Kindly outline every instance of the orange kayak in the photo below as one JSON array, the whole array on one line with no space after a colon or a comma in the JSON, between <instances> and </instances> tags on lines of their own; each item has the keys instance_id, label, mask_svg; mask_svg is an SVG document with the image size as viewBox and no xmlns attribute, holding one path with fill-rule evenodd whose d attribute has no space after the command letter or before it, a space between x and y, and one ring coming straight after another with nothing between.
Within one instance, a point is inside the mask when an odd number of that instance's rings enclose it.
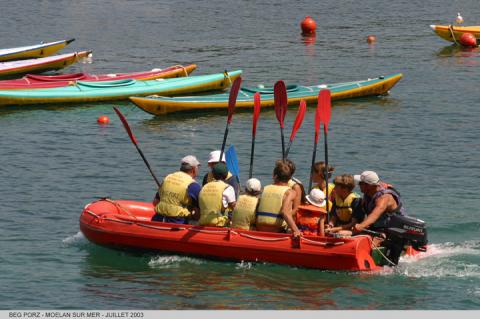
<instances>
[{"instance_id":1,"label":"orange kayak","mask_svg":"<svg viewBox=\"0 0 480 319\"><path fill-rule=\"evenodd\" d=\"M373 271L383 268L374 261L371 237L367 235L360 235L347 238L322 237L318 236L305 236L299 239L294 239L291 234L251 231L229 228L211 227L166 223L150 220L155 213L153 203L122 200L101 199L86 205L80 217L80 229L87 239L96 244L112 247L158 251L207 257L238 261L260 261L302 267L329 270L356 271Z\"/></svg>"}]
</instances>

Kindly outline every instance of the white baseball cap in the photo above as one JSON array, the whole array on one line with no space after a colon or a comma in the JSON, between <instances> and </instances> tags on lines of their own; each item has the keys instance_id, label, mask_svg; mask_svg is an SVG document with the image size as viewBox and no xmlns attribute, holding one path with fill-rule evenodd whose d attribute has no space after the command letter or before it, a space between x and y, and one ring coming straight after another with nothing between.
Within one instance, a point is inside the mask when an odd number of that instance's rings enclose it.
<instances>
[{"instance_id":1,"label":"white baseball cap","mask_svg":"<svg viewBox=\"0 0 480 319\"><path fill-rule=\"evenodd\" d=\"M210 151L208 163L216 162L220 162L220 159L219 161L221 151L220 150L216 150L211 152ZM225 154L226 153L222 154L222 162L225 162Z\"/></svg>"},{"instance_id":2,"label":"white baseball cap","mask_svg":"<svg viewBox=\"0 0 480 319\"><path fill-rule=\"evenodd\" d=\"M260 192L261 190L261 183L258 179L254 178L252 178L246 181L246 187L247 191L254 192Z\"/></svg>"},{"instance_id":3,"label":"white baseball cap","mask_svg":"<svg viewBox=\"0 0 480 319\"><path fill-rule=\"evenodd\" d=\"M319 189L315 188L311 190L310 194L306 196L307 201L311 204L318 207L322 207L326 206L326 201L325 199L326 197L323 191Z\"/></svg>"},{"instance_id":4,"label":"white baseball cap","mask_svg":"<svg viewBox=\"0 0 480 319\"><path fill-rule=\"evenodd\" d=\"M376 172L372 171L365 171L360 174L362 175L354 175L354 179L356 183L362 182L371 185L379 185L380 180Z\"/></svg>"},{"instance_id":5,"label":"white baseball cap","mask_svg":"<svg viewBox=\"0 0 480 319\"><path fill-rule=\"evenodd\" d=\"M195 156L191 155L187 155L181 159L181 163L183 164L187 164L191 166L192 167L196 167L200 165L200 163Z\"/></svg>"}]
</instances>

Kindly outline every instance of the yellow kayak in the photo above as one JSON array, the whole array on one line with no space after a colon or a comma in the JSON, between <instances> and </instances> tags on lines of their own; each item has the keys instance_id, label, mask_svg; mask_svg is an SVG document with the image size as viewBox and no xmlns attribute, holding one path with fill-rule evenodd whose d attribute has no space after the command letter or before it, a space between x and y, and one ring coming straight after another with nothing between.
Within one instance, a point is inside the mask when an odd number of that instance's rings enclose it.
<instances>
[{"instance_id":1,"label":"yellow kayak","mask_svg":"<svg viewBox=\"0 0 480 319\"><path fill-rule=\"evenodd\" d=\"M288 105L297 105L302 98L308 103L316 103L318 98L319 91L323 89L330 89L332 100L340 100L361 97L382 95L387 93L403 76L400 72L386 76L358 81L329 84L322 84L313 86L287 85L287 97ZM190 111L194 110L201 111L228 108L229 94L227 93L220 94L187 96L172 97L158 96L153 96L145 97L133 96L129 99L140 108L146 112L155 115L162 115L175 112ZM274 92L272 87L242 87L239 92L236 104L236 108L253 108L254 104L254 93L259 92L261 96L261 107L274 107Z\"/></svg>"},{"instance_id":2,"label":"yellow kayak","mask_svg":"<svg viewBox=\"0 0 480 319\"><path fill-rule=\"evenodd\" d=\"M46 43L42 43L34 45L20 47L5 49L0 49L0 61L6 61L46 57L51 55L62 49L76 39L70 39L68 40L64 40Z\"/></svg>"},{"instance_id":3,"label":"yellow kayak","mask_svg":"<svg viewBox=\"0 0 480 319\"><path fill-rule=\"evenodd\" d=\"M14 61L4 62L0 63L0 77L16 75L23 75L29 73L39 73L47 71L62 69L91 55L91 51L81 51L72 53L52 56L48 57L33 59Z\"/></svg>"},{"instance_id":4,"label":"yellow kayak","mask_svg":"<svg viewBox=\"0 0 480 319\"><path fill-rule=\"evenodd\" d=\"M478 39L480 39L480 26L469 26L461 27L463 26L443 25L429 25L432 29L437 35L446 40L452 42L457 42L464 33L470 33L474 35Z\"/></svg>"}]
</instances>

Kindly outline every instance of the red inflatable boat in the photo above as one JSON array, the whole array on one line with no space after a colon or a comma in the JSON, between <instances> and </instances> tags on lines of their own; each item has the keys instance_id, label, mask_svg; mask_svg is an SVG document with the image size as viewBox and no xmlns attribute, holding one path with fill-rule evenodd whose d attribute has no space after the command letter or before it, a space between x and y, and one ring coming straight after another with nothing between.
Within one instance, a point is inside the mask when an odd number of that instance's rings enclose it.
<instances>
[{"instance_id":1,"label":"red inflatable boat","mask_svg":"<svg viewBox=\"0 0 480 319\"><path fill-rule=\"evenodd\" d=\"M377 253L372 248L372 241L369 235L360 235L347 238L342 238L311 236L305 236L300 239L294 239L290 234L249 231L236 229L173 224L151 221L154 211L152 203L121 200L102 199L86 205L80 217L80 229L87 239L96 244L113 247L160 251L240 261L253 261L268 262L303 267L330 270L367 271L380 270L382 252L379 248Z\"/></svg>"},{"instance_id":2,"label":"red inflatable boat","mask_svg":"<svg viewBox=\"0 0 480 319\"><path fill-rule=\"evenodd\" d=\"M77 81L108 81L128 79L145 80L153 80L159 78L170 78L187 76L197 68L195 64L190 65L184 66L179 65L169 67L165 69L153 69L149 71L126 73L104 74L97 75L84 73L77 73L57 75L40 75L28 74L20 79L0 81L0 90L24 89L47 88L60 87L74 84Z\"/></svg>"}]
</instances>

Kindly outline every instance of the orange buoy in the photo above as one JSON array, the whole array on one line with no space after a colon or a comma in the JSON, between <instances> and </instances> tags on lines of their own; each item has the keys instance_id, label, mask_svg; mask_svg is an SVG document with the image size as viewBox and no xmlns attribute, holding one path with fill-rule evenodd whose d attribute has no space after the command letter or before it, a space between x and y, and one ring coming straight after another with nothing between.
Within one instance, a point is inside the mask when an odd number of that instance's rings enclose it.
<instances>
[{"instance_id":1,"label":"orange buoy","mask_svg":"<svg viewBox=\"0 0 480 319\"><path fill-rule=\"evenodd\" d=\"M367 38L367 43L371 44L375 42L376 42L376 37L373 35L369 35Z\"/></svg>"},{"instance_id":2,"label":"orange buoy","mask_svg":"<svg viewBox=\"0 0 480 319\"><path fill-rule=\"evenodd\" d=\"M314 19L313 20L310 16L306 16L301 23L302 34L304 35L308 35L315 34L316 27L316 23Z\"/></svg>"},{"instance_id":3,"label":"orange buoy","mask_svg":"<svg viewBox=\"0 0 480 319\"><path fill-rule=\"evenodd\" d=\"M459 43L464 46L469 47L473 47L477 46L477 41L474 35L471 33L470 33L467 32L462 34L459 40Z\"/></svg>"},{"instance_id":4,"label":"orange buoy","mask_svg":"<svg viewBox=\"0 0 480 319\"><path fill-rule=\"evenodd\" d=\"M108 124L110 121L109 117L104 115L102 115L98 117L97 122L100 124Z\"/></svg>"}]
</instances>

